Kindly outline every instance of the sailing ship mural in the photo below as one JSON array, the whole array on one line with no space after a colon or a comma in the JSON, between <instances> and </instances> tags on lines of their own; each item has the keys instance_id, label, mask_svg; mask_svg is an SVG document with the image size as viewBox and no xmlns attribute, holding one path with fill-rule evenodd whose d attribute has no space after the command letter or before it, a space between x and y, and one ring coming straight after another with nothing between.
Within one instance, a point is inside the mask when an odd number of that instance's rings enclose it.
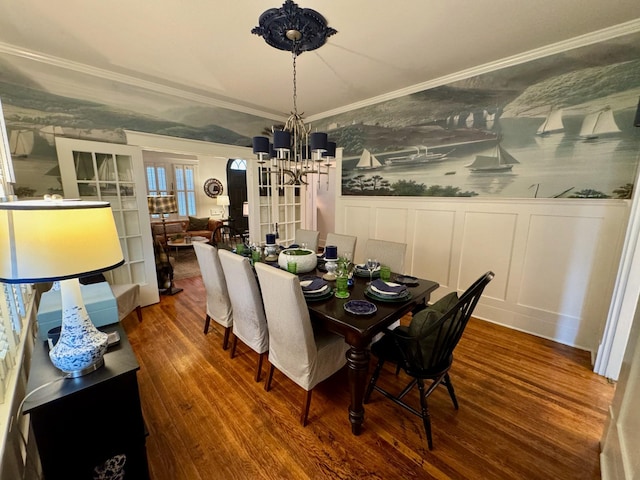
<instances>
[{"instance_id":1,"label":"sailing ship mural","mask_svg":"<svg viewBox=\"0 0 640 480\"><path fill-rule=\"evenodd\" d=\"M640 136L632 124L640 93L640 33L636 32L609 42L605 41L571 50L570 55L560 53L522 64L511 66L320 120L314 126L320 130L331 124L331 135L343 148L342 195L457 196L483 196L521 198L631 198L638 167Z\"/></svg>"},{"instance_id":2,"label":"sailing ship mural","mask_svg":"<svg viewBox=\"0 0 640 480\"><path fill-rule=\"evenodd\" d=\"M342 195L443 196L522 198L630 198L637 172L640 132L632 126L640 89L640 31L519 64L508 66L460 80L312 121L314 129L328 132L342 149ZM78 72L70 77L63 69L39 63L32 69L31 61L0 53L0 88L12 157L16 159L16 190L26 196L60 192L59 172L55 150L55 137L60 136L116 143L126 143L123 127L143 132L241 146L250 145L252 136L272 126L274 120L144 90L136 86L114 82L107 87L98 79Z\"/></svg>"}]
</instances>

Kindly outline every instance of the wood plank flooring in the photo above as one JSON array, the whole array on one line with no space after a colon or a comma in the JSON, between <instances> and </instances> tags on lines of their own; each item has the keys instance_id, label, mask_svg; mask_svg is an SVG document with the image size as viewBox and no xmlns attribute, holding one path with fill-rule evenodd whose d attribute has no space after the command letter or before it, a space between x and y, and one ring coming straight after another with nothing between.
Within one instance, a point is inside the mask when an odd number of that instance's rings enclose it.
<instances>
[{"instance_id":1,"label":"wood plank flooring","mask_svg":"<svg viewBox=\"0 0 640 480\"><path fill-rule=\"evenodd\" d=\"M305 392L276 370L270 393L264 391L265 365L261 382L253 381L258 356L239 341L235 359L221 349L223 328L213 321L208 335L203 335L205 292L199 276L175 282L185 290L175 296L161 297L161 303L144 308L142 324L131 314L123 322L142 369L138 373L143 412L149 431L147 450L153 480L268 479L589 479L599 479L599 441L615 387L591 371L588 353L479 320L471 321L457 349L451 375L461 409L455 411L443 386L429 398L435 450L428 451L421 420L374 392L367 406L363 434L352 436L347 416L349 398L345 368L314 390L307 428L300 427L298 417ZM402 372L397 378L391 365L382 372L380 383L388 388L405 386L406 378ZM412 396L418 406L417 394Z\"/></svg>"}]
</instances>

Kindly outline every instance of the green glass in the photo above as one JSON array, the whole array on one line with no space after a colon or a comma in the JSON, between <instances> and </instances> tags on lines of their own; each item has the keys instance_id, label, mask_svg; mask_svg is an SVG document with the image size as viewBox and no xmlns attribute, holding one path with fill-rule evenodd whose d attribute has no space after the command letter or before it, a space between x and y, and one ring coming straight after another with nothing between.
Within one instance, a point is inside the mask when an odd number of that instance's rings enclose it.
<instances>
[{"instance_id":1,"label":"green glass","mask_svg":"<svg viewBox=\"0 0 640 480\"><path fill-rule=\"evenodd\" d=\"M254 262L259 262L261 258L260 251L258 250L253 250L252 253L252 259Z\"/></svg>"},{"instance_id":2,"label":"green glass","mask_svg":"<svg viewBox=\"0 0 640 480\"><path fill-rule=\"evenodd\" d=\"M384 266L384 265L380 267L380 279L386 282L390 281L391 275L391 270L389 266Z\"/></svg>"},{"instance_id":3,"label":"green glass","mask_svg":"<svg viewBox=\"0 0 640 480\"><path fill-rule=\"evenodd\" d=\"M243 255L245 250L245 248L244 244L240 243L236 245L236 253L240 255Z\"/></svg>"},{"instance_id":4,"label":"green glass","mask_svg":"<svg viewBox=\"0 0 640 480\"><path fill-rule=\"evenodd\" d=\"M293 274L297 274L297 263L294 261L288 261L287 264L287 270L288 272Z\"/></svg>"},{"instance_id":5,"label":"green glass","mask_svg":"<svg viewBox=\"0 0 640 480\"><path fill-rule=\"evenodd\" d=\"M347 275L341 275L336 278L336 287L335 296L338 298L348 298L350 295L348 291L348 279Z\"/></svg>"}]
</instances>

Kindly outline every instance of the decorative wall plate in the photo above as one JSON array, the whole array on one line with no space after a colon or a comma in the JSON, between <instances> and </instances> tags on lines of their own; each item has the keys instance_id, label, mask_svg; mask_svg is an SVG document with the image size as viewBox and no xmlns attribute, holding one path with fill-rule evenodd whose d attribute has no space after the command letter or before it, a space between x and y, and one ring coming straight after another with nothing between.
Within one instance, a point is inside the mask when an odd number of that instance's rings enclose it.
<instances>
[{"instance_id":1,"label":"decorative wall plate","mask_svg":"<svg viewBox=\"0 0 640 480\"><path fill-rule=\"evenodd\" d=\"M205 181L204 186L204 190L207 196L212 197L210 198L215 198L223 193L223 185L219 180L214 178L210 178Z\"/></svg>"}]
</instances>

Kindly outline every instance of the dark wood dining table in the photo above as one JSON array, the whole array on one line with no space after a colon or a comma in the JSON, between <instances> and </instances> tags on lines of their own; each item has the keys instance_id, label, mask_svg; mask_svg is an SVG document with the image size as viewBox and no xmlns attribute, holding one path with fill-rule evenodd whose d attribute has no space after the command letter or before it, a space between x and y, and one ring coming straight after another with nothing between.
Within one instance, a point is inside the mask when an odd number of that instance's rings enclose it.
<instances>
[{"instance_id":1,"label":"dark wood dining table","mask_svg":"<svg viewBox=\"0 0 640 480\"><path fill-rule=\"evenodd\" d=\"M363 401L368 374L370 357L369 348L372 338L394 322L421 305L426 305L430 298L430 294L439 287L438 282L422 279L417 280L417 285L408 287L412 297L406 301L398 302L385 302L368 298L365 294L368 278L354 276L354 285L349 290L350 294L349 298L341 299L334 297L320 301L308 301L307 303L311 318L315 321L320 323L328 330L344 337L346 342L350 345L347 355L348 374L351 399L349 414L353 434L359 435L364 421L364 408ZM345 303L351 300L368 300L376 305L378 311L369 315L357 315L347 312L344 308ZM397 275L391 274L392 281ZM323 274L319 271L318 276Z\"/></svg>"}]
</instances>

